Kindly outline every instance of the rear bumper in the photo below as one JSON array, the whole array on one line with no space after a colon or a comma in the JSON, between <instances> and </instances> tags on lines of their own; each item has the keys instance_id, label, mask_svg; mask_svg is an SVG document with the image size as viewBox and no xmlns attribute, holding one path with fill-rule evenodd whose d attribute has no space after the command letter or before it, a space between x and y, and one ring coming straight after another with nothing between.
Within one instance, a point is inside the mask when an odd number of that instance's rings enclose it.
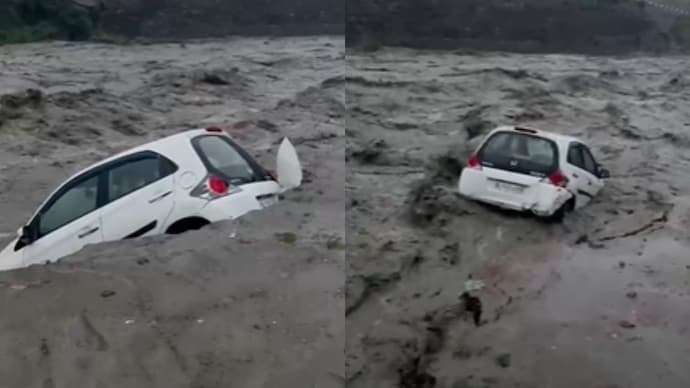
<instances>
[{"instance_id":1,"label":"rear bumper","mask_svg":"<svg viewBox=\"0 0 690 388\"><path fill-rule=\"evenodd\" d=\"M524 196L514 196L510 198L494 195L479 183L472 175L481 173L465 169L460 178L458 184L459 193L464 197L505 209L524 212L530 212L540 217L549 217L556 213L566 202L572 198L572 194L568 190L547 184L537 184L529 189Z\"/></svg>"},{"instance_id":2,"label":"rear bumper","mask_svg":"<svg viewBox=\"0 0 690 388\"><path fill-rule=\"evenodd\" d=\"M493 199L480 196L463 195L467 198L505 209L523 212L530 212L540 217L548 217L553 215L571 198L564 196L548 205L547 204L533 203L532 204L528 203L517 204Z\"/></svg>"},{"instance_id":3,"label":"rear bumper","mask_svg":"<svg viewBox=\"0 0 690 388\"><path fill-rule=\"evenodd\" d=\"M214 199L208 202L200 211L200 216L212 222L216 222L224 220L237 218L255 210L261 210L268 207L273 203L266 205L261 201L273 199L277 203L281 188L276 182L268 181L255 184L251 187L243 186L243 191L220 198Z\"/></svg>"}]
</instances>

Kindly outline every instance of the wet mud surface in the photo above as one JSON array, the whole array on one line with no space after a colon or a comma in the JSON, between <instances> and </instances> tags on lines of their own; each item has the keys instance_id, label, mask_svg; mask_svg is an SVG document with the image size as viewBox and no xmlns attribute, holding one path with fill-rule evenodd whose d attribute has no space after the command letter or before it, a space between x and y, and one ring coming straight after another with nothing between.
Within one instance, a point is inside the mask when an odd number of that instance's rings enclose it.
<instances>
[{"instance_id":1,"label":"wet mud surface","mask_svg":"<svg viewBox=\"0 0 690 388\"><path fill-rule=\"evenodd\" d=\"M318 37L269 40L253 39L142 46L116 46L85 44L43 44L0 47L0 239L4 244L51 191L68 176L102 157L175 131L206 126L222 126L265 165L272 166L281 137L289 136L298 151L306 174L302 188L287 194L284 202L262 212L253 213L236 223L226 223L174 237L160 237L90 246L56 264L0 273L0 378L2 387L226 387L343 386L344 304L344 86L342 38Z\"/></svg>"},{"instance_id":2,"label":"wet mud surface","mask_svg":"<svg viewBox=\"0 0 690 388\"><path fill-rule=\"evenodd\" d=\"M351 387L595 387L685 387L690 384L688 314L690 262L687 256L690 182L683 176L690 163L687 152L690 116L685 57L600 57L497 54L465 55L461 53L391 49L370 53L347 54L347 284L347 379ZM523 124L579 136L590 143L598 160L613 172L603 191L594 201L559 224L544 223L527 216L500 211L461 199L456 193L457 178L466 158L484 134L497 124ZM469 277L484 282L484 288L472 293L481 301L482 315L479 327L459 297Z\"/></svg>"}]
</instances>

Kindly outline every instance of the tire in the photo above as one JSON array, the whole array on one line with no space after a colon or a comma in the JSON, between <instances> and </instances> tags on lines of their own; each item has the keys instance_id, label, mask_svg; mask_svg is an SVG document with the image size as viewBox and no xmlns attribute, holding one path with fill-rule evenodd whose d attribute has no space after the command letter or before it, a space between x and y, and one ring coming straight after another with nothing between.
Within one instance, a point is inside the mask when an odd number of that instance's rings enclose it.
<instances>
[{"instance_id":1,"label":"tire","mask_svg":"<svg viewBox=\"0 0 690 388\"><path fill-rule=\"evenodd\" d=\"M565 203L551 216L547 217L547 221L554 223L561 223L564 219L567 213L573 212L575 203L574 204L574 199L570 199Z\"/></svg>"}]
</instances>

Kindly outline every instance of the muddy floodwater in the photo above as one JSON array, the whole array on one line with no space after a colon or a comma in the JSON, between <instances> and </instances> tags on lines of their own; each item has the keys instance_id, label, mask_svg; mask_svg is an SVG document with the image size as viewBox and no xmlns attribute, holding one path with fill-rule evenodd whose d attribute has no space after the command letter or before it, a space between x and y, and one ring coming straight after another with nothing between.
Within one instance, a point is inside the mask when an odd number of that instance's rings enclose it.
<instances>
[{"instance_id":1,"label":"muddy floodwater","mask_svg":"<svg viewBox=\"0 0 690 388\"><path fill-rule=\"evenodd\" d=\"M690 386L690 258L689 254L690 184L686 174L690 165L690 83L686 57L596 57L551 55L480 54L389 49L371 53L347 53L347 142L347 378L351 387L436 387L681 388ZM466 158L486 131L498 124L524 124L577 136L590 143L597 159L612 172L604 190L591 204L555 225L465 201L456 194L457 178ZM470 275L485 284L477 294L483 305L482 325L476 327L457 299Z\"/></svg>"},{"instance_id":2,"label":"muddy floodwater","mask_svg":"<svg viewBox=\"0 0 690 388\"><path fill-rule=\"evenodd\" d=\"M284 202L234 223L223 223L175 237L158 237L90 246L56 264L0 273L0 387L168 387L340 387L344 378L344 157L344 43L341 36L280 39L239 39L178 44L116 46L96 44L50 43L0 47L0 243L6 243L53 189L66 178L91 163L116 152L180 130L221 125L266 166L272 168L281 138L287 135L295 145L304 169L304 186L287 194Z\"/></svg>"}]
</instances>

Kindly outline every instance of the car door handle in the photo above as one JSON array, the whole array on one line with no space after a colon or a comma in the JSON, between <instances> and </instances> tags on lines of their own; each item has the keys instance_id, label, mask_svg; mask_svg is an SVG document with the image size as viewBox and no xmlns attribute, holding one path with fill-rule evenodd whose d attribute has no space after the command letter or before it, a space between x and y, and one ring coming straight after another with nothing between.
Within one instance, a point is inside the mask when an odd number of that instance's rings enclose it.
<instances>
[{"instance_id":1,"label":"car door handle","mask_svg":"<svg viewBox=\"0 0 690 388\"><path fill-rule=\"evenodd\" d=\"M88 228L88 227L81 230L80 229L80 234L78 234L78 236L80 239L88 236L98 231L99 229L99 227L94 227Z\"/></svg>"},{"instance_id":2,"label":"car door handle","mask_svg":"<svg viewBox=\"0 0 690 388\"><path fill-rule=\"evenodd\" d=\"M154 203L172 194L172 191L168 191L168 192L161 194L149 200L149 203Z\"/></svg>"},{"instance_id":3,"label":"car door handle","mask_svg":"<svg viewBox=\"0 0 690 388\"><path fill-rule=\"evenodd\" d=\"M574 178L579 178L579 175L575 173L573 173L572 176Z\"/></svg>"}]
</instances>

